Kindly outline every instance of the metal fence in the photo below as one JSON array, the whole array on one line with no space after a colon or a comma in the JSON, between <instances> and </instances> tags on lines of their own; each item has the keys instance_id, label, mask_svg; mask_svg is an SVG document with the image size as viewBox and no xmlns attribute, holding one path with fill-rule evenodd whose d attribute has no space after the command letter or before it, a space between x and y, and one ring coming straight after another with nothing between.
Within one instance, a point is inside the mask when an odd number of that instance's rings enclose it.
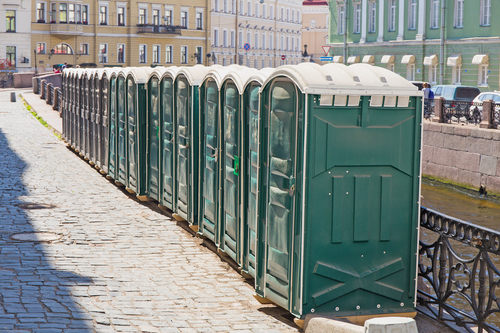
<instances>
[{"instance_id":1,"label":"metal fence","mask_svg":"<svg viewBox=\"0 0 500 333\"><path fill-rule=\"evenodd\" d=\"M483 118L483 102L477 103L461 101L451 101L441 100L442 105L440 110L443 110L443 121L446 123L471 124L480 124ZM440 100L436 99L437 100L426 100L424 103L424 119L432 119L435 115L435 109ZM500 122L500 104L491 103L492 122L496 127Z\"/></svg>"},{"instance_id":2,"label":"metal fence","mask_svg":"<svg viewBox=\"0 0 500 333\"><path fill-rule=\"evenodd\" d=\"M496 266L500 264L500 232L485 228L421 207L421 215L420 226L433 232L431 236L437 234L437 239L427 242L420 240L419 261L419 276L418 301L422 307L418 310L426 315L443 323L456 331L477 332L500 332L500 272Z\"/></svg>"}]
</instances>

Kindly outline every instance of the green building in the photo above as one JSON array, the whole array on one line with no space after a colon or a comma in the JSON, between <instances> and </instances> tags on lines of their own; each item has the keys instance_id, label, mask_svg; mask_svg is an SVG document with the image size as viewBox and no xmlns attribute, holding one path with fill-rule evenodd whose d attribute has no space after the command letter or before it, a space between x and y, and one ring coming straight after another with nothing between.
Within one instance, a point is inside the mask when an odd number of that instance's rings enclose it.
<instances>
[{"instance_id":1,"label":"green building","mask_svg":"<svg viewBox=\"0 0 500 333\"><path fill-rule=\"evenodd\" d=\"M485 0L329 0L330 24L329 42L332 47L330 53L336 62L352 63L363 62L387 68L410 80L431 82L431 84L453 84L479 87L483 91L498 90L500 85L500 20L495 21L494 17L500 14L500 1Z\"/></svg>"}]
</instances>

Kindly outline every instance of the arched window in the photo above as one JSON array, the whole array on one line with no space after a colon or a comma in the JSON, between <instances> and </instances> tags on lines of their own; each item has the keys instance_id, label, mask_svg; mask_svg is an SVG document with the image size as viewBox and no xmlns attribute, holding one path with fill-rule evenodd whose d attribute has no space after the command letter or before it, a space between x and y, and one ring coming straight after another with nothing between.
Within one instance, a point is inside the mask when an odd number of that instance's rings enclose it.
<instances>
[{"instance_id":1,"label":"arched window","mask_svg":"<svg viewBox=\"0 0 500 333\"><path fill-rule=\"evenodd\" d=\"M67 54L71 55L73 54L73 50L72 49L68 44L64 43L60 43L55 46L53 50L54 52L52 53L57 54Z\"/></svg>"}]
</instances>

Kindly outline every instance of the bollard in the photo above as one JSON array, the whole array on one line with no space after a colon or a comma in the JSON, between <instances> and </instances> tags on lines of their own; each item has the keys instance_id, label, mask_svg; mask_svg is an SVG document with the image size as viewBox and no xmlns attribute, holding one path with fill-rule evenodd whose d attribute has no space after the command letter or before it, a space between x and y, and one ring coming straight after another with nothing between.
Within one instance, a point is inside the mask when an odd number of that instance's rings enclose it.
<instances>
[{"instance_id":1,"label":"bollard","mask_svg":"<svg viewBox=\"0 0 500 333\"><path fill-rule=\"evenodd\" d=\"M495 102L492 100L485 100L484 102L483 100L482 113L482 118L480 124L479 123L480 128L495 128L494 119L495 106L496 106Z\"/></svg>"},{"instance_id":2,"label":"bollard","mask_svg":"<svg viewBox=\"0 0 500 333\"><path fill-rule=\"evenodd\" d=\"M434 117L432 118L432 122L444 123L444 112L445 111L443 107L444 98L442 97L436 97L434 101Z\"/></svg>"},{"instance_id":3,"label":"bollard","mask_svg":"<svg viewBox=\"0 0 500 333\"><path fill-rule=\"evenodd\" d=\"M10 101L12 102L16 102L16 96L15 92L11 92L10 97Z\"/></svg>"}]
</instances>

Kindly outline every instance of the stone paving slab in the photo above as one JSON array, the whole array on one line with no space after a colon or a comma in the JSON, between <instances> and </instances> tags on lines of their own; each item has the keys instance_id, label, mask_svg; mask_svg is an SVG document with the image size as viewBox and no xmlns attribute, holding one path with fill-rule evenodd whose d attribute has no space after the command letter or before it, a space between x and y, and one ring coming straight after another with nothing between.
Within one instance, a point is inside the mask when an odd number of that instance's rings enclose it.
<instances>
[{"instance_id":1,"label":"stone paving slab","mask_svg":"<svg viewBox=\"0 0 500 333\"><path fill-rule=\"evenodd\" d=\"M231 267L170 218L132 199L75 154L25 110L20 100L16 103L9 103L9 93L0 93L0 332L267 332L299 332L288 312L278 307L259 304L253 297L253 288ZM10 236L22 233L45 232L60 235L60 239L50 242L15 241Z\"/></svg>"}]
</instances>

